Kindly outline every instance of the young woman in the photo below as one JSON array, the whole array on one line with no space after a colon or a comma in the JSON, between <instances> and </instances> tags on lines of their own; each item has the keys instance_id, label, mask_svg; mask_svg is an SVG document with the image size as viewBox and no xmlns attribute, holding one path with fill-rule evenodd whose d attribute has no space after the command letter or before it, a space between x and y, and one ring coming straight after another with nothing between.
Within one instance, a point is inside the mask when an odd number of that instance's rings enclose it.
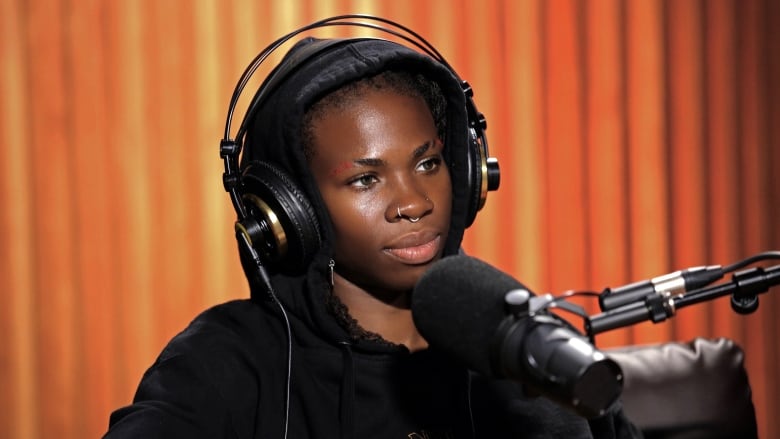
<instances>
[{"instance_id":1,"label":"young woman","mask_svg":"<svg viewBox=\"0 0 780 439\"><path fill-rule=\"evenodd\" d=\"M461 86L450 70L428 56L384 40L345 40L316 53L268 90L249 121L242 160L243 169L262 169L252 178L262 179L271 164L294 186L317 221L318 245L299 270L278 265L269 278L276 296L269 300L252 271L252 260L244 255L244 265L253 287L253 298L219 305L198 316L187 329L173 339L143 377L132 405L114 412L107 437L353 438L625 438L637 435L618 410L589 422L543 398L524 397L519 384L483 379L444 357L421 336L412 319L409 299L416 281L435 261L458 252L469 213L465 151L469 148L466 103ZM293 59L319 40L305 39L292 48L286 59Z\"/></svg>"}]
</instances>

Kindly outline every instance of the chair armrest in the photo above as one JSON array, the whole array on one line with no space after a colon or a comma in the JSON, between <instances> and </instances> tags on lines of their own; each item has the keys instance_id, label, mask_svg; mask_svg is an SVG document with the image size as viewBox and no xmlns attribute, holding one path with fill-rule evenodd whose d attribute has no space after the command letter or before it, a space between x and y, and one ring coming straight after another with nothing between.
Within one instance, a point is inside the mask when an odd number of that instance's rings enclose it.
<instances>
[{"instance_id":1,"label":"chair armrest","mask_svg":"<svg viewBox=\"0 0 780 439\"><path fill-rule=\"evenodd\" d=\"M624 374L624 386L622 397L625 413L645 434L646 438L757 438L757 428L751 390L743 361L744 353L733 341L725 338L711 339L697 338L689 342L672 342L650 345L629 346L603 350L606 354L620 365Z\"/></svg>"}]
</instances>

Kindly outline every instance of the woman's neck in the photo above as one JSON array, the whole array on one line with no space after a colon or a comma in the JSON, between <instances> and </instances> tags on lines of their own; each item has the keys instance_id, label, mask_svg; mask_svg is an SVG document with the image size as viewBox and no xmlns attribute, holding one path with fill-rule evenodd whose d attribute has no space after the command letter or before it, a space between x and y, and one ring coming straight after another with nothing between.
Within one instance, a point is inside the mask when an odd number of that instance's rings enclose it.
<instances>
[{"instance_id":1,"label":"woman's neck","mask_svg":"<svg viewBox=\"0 0 780 439\"><path fill-rule=\"evenodd\" d=\"M398 294L390 298L383 297L382 299L352 283L337 274L334 278L333 294L347 307L350 316L355 319L360 327L369 332L377 334L387 341L392 343L406 346L412 352L424 349L428 347L427 341L421 336L413 322L411 310L409 303L411 291Z\"/></svg>"}]
</instances>

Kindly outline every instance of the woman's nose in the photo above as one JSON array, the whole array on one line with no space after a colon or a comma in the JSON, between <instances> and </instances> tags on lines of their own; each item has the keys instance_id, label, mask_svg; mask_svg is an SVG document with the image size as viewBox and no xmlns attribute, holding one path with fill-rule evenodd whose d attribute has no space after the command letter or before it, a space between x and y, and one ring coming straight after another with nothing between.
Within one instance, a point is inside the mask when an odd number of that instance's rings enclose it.
<instances>
[{"instance_id":1,"label":"woman's nose","mask_svg":"<svg viewBox=\"0 0 780 439\"><path fill-rule=\"evenodd\" d=\"M397 201L388 207L388 216L391 221L403 220L404 219L412 222L416 222L431 212L434 206L429 197L422 193L418 193L413 196L408 196L401 198L397 198Z\"/></svg>"}]
</instances>

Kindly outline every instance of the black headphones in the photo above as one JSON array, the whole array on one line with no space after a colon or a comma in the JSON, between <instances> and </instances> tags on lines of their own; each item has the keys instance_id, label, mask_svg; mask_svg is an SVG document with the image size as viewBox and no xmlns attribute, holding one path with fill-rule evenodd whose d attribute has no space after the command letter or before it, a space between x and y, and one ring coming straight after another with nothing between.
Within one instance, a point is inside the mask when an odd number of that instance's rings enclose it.
<instances>
[{"instance_id":1,"label":"black headphones","mask_svg":"<svg viewBox=\"0 0 780 439\"><path fill-rule=\"evenodd\" d=\"M412 30L390 20L372 16L350 14L332 17L317 21L286 34L269 45L253 59L240 78L230 101L223 139L220 143L220 155L224 163L223 184L237 213L235 228L245 272L247 261L260 271L260 276L267 280L263 267L273 273L296 274L303 272L321 245L320 227L314 209L304 194L284 171L272 164L264 162L253 162L242 171L239 167L239 158L248 124L267 94L299 66L336 45L370 38L336 39L317 40L285 60L272 70L249 104L235 139L230 136L232 119L240 95L254 73L270 54L296 35L310 30L332 26L354 26L373 29L403 39L447 68L461 84L466 101L469 132L469 144L467 153L469 196L466 227L472 224L477 213L485 204L487 192L498 189L500 177L497 159L488 157L487 140L485 136L486 121L472 100L473 92L467 82L463 81L433 46Z\"/></svg>"}]
</instances>

